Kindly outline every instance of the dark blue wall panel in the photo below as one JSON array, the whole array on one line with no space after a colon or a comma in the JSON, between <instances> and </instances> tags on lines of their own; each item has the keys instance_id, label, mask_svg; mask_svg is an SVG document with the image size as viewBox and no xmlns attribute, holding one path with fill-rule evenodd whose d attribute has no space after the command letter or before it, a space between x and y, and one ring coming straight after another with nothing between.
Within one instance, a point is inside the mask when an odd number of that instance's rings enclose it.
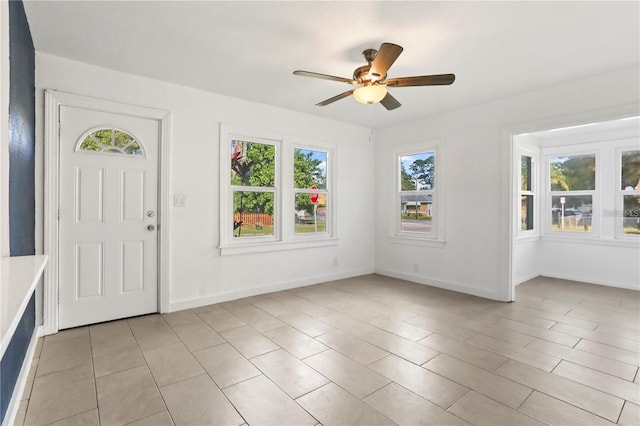
<instances>
[{"instance_id":1,"label":"dark blue wall panel","mask_svg":"<svg viewBox=\"0 0 640 426\"><path fill-rule=\"evenodd\" d=\"M24 360L35 328L35 295L33 293L14 334L0 362L0 424L3 422Z\"/></svg>"},{"instance_id":2,"label":"dark blue wall panel","mask_svg":"<svg viewBox=\"0 0 640 426\"><path fill-rule=\"evenodd\" d=\"M35 255L35 185L34 180L35 158L35 57L34 48L22 1L12 0L9 4L10 68L9 127L9 226L10 256Z\"/></svg>"}]
</instances>

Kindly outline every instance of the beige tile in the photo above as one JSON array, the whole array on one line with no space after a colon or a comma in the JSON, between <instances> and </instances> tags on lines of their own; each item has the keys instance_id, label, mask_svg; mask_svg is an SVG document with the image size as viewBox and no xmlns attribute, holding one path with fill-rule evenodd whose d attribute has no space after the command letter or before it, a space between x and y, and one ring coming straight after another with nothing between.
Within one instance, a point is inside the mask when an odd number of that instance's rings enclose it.
<instances>
[{"instance_id":1,"label":"beige tile","mask_svg":"<svg viewBox=\"0 0 640 426\"><path fill-rule=\"evenodd\" d=\"M91 341L92 352L93 358L114 356L122 352L128 352L139 349L136 341L127 322L124 320L96 325L89 328Z\"/></svg>"},{"instance_id":2,"label":"beige tile","mask_svg":"<svg viewBox=\"0 0 640 426\"><path fill-rule=\"evenodd\" d=\"M521 346L503 341L487 336L479 334L467 340L467 343L501 355L511 359L519 361L545 371L551 371L561 360L555 357L538 352L531 349L521 347Z\"/></svg>"},{"instance_id":3,"label":"beige tile","mask_svg":"<svg viewBox=\"0 0 640 426\"><path fill-rule=\"evenodd\" d=\"M352 318L344 314L335 312L329 315L321 317L319 319L335 328L356 336L357 337L376 331L376 328L370 325Z\"/></svg>"},{"instance_id":4,"label":"beige tile","mask_svg":"<svg viewBox=\"0 0 640 426\"><path fill-rule=\"evenodd\" d=\"M137 347L130 350L123 351L113 355L105 355L94 359L94 371L95 377L100 377L133 368L145 365L145 361L140 351Z\"/></svg>"},{"instance_id":5,"label":"beige tile","mask_svg":"<svg viewBox=\"0 0 640 426\"><path fill-rule=\"evenodd\" d=\"M493 370L506 361L506 357L492 353L492 352L467 344L445 336L441 336L437 334L432 334L418 342L418 343L466 362L488 370Z\"/></svg>"},{"instance_id":6,"label":"beige tile","mask_svg":"<svg viewBox=\"0 0 640 426\"><path fill-rule=\"evenodd\" d=\"M623 326L612 326L603 324L599 324L596 331L599 333L603 333L624 338L625 339L632 340L640 343L640 331L638 330L630 329ZM634 308L636 312L640 311L640 306L637 306Z\"/></svg>"},{"instance_id":7,"label":"beige tile","mask_svg":"<svg viewBox=\"0 0 640 426\"><path fill-rule=\"evenodd\" d=\"M207 329L203 331L184 335L180 335L181 340L190 351L193 352L206 348L218 345L226 342L219 334L207 326Z\"/></svg>"},{"instance_id":8,"label":"beige tile","mask_svg":"<svg viewBox=\"0 0 640 426\"><path fill-rule=\"evenodd\" d=\"M636 426L640 424L640 406L626 401L619 419L618 424L625 426Z\"/></svg>"},{"instance_id":9,"label":"beige tile","mask_svg":"<svg viewBox=\"0 0 640 426\"><path fill-rule=\"evenodd\" d=\"M437 356L439 352L424 346L400 337L382 330L361 336L361 339L398 356L419 365L424 363Z\"/></svg>"},{"instance_id":10,"label":"beige tile","mask_svg":"<svg viewBox=\"0 0 640 426\"><path fill-rule=\"evenodd\" d=\"M191 334L202 333L208 331L213 331L213 329L206 323L203 320L199 319L197 320L199 321L186 324L176 326L172 327L173 331L181 338L187 336Z\"/></svg>"},{"instance_id":11,"label":"beige tile","mask_svg":"<svg viewBox=\"0 0 640 426\"><path fill-rule=\"evenodd\" d=\"M273 316L278 317L299 312L299 310L284 302L279 300L268 297L264 297L253 301L252 304L258 307Z\"/></svg>"},{"instance_id":12,"label":"beige tile","mask_svg":"<svg viewBox=\"0 0 640 426\"><path fill-rule=\"evenodd\" d=\"M28 399L24 399L20 401L14 420L15 421L11 424L14 426L22 426L24 423L28 405L29 402Z\"/></svg>"},{"instance_id":13,"label":"beige tile","mask_svg":"<svg viewBox=\"0 0 640 426\"><path fill-rule=\"evenodd\" d=\"M515 331L489 324L473 321L464 321L458 325L465 328L465 329L473 331L473 335L481 334L482 335L492 337L492 338L523 347L527 344L533 341L534 337Z\"/></svg>"},{"instance_id":14,"label":"beige tile","mask_svg":"<svg viewBox=\"0 0 640 426\"><path fill-rule=\"evenodd\" d=\"M331 383L298 399L298 403L310 413L324 426L342 426L346 425L355 426L393 425L394 423L373 409L369 406L334 384L335 383Z\"/></svg>"},{"instance_id":15,"label":"beige tile","mask_svg":"<svg viewBox=\"0 0 640 426\"><path fill-rule=\"evenodd\" d=\"M365 321L369 324L408 340L415 342L429 335L431 332L424 329L404 322L400 320L395 320L385 316L379 315Z\"/></svg>"},{"instance_id":16,"label":"beige tile","mask_svg":"<svg viewBox=\"0 0 640 426\"><path fill-rule=\"evenodd\" d=\"M363 400L365 402L399 425L415 426L424 425L468 425L468 423L434 404L395 383L390 384L370 395Z\"/></svg>"},{"instance_id":17,"label":"beige tile","mask_svg":"<svg viewBox=\"0 0 640 426\"><path fill-rule=\"evenodd\" d=\"M586 410L609 420L615 422L622 408L623 400L597 390L572 381L552 373L549 373L515 361L509 360L495 371L497 373L538 391Z\"/></svg>"},{"instance_id":18,"label":"beige tile","mask_svg":"<svg viewBox=\"0 0 640 426\"><path fill-rule=\"evenodd\" d=\"M138 344L143 351L180 342L181 341L160 315L153 315L134 319L128 321L132 332Z\"/></svg>"},{"instance_id":19,"label":"beige tile","mask_svg":"<svg viewBox=\"0 0 640 426\"><path fill-rule=\"evenodd\" d=\"M404 321L405 322L422 328L432 333L437 333L441 335L447 336L457 340L464 341L475 334L470 331L455 326L448 322L432 318L426 318L420 315L412 317Z\"/></svg>"},{"instance_id":20,"label":"beige tile","mask_svg":"<svg viewBox=\"0 0 640 426\"><path fill-rule=\"evenodd\" d=\"M97 407L93 370L90 363L82 366L35 378L31 397L24 424L33 425L48 424L93 409Z\"/></svg>"},{"instance_id":21,"label":"beige tile","mask_svg":"<svg viewBox=\"0 0 640 426\"><path fill-rule=\"evenodd\" d=\"M575 326L591 330L593 330L598 327L598 323L593 321L588 321L579 319L564 315L554 313L546 311L542 311L534 308L524 308L522 313L526 315L542 318L557 322Z\"/></svg>"},{"instance_id":22,"label":"beige tile","mask_svg":"<svg viewBox=\"0 0 640 426\"><path fill-rule=\"evenodd\" d=\"M473 424L499 426L511 426L515 425L522 426L542 426L542 423L515 410L490 399L473 391L470 391L454 404L450 407L448 411L465 420Z\"/></svg>"},{"instance_id":23,"label":"beige tile","mask_svg":"<svg viewBox=\"0 0 640 426\"><path fill-rule=\"evenodd\" d=\"M573 425L577 426L584 425L590 425L594 426L601 425L612 425L614 424L600 417L539 392L534 391L531 395L522 405L519 409L519 411L548 425L568 426Z\"/></svg>"},{"instance_id":24,"label":"beige tile","mask_svg":"<svg viewBox=\"0 0 640 426\"><path fill-rule=\"evenodd\" d=\"M296 357L302 359L326 350L329 349L325 345L315 340L304 333L290 326L286 325L285 326L264 332L264 335Z\"/></svg>"},{"instance_id":25,"label":"beige tile","mask_svg":"<svg viewBox=\"0 0 640 426\"><path fill-rule=\"evenodd\" d=\"M557 324L551 329L559 332L564 333L581 338L615 347L621 349L637 353L640 353L640 343L636 340L626 339L622 337L599 331L600 330L593 331L565 324Z\"/></svg>"},{"instance_id":26,"label":"beige tile","mask_svg":"<svg viewBox=\"0 0 640 426\"><path fill-rule=\"evenodd\" d=\"M33 358L31 362L30 370L29 371L21 399L22 400L28 399L30 398L34 380L35 378L39 360L38 358Z\"/></svg>"},{"instance_id":27,"label":"beige tile","mask_svg":"<svg viewBox=\"0 0 640 426\"><path fill-rule=\"evenodd\" d=\"M523 308L516 304L509 303L511 304L501 304L497 306L491 306L485 311L489 315L495 317L494 323L500 320L498 318L504 318L525 323L537 327L547 329L551 328L556 322L552 320L528 314L523 312Z\"/></svg>"},{"instance_id":28,"label":"beige tile","mask_svg":"<svg viewBox=\"0 0 640 426\"><path fill-rule=\"evenodd\" d=\"M158 348L146 350L143 353L147 363L158 386L160 387L205 373L198 362L185 346L181 343L177 343L172 345L158 347Z\"/></svg>"},{"instance_id":29,"label":"beige tile","mask_svg":"<svg viewBox=\"0 0 640 426\"><path fill-rule=\"evenodd\" d=\"M637 368L633 366L601 356L587 352L546 341L536 339L527 346L528 349L534 350L588 367L631 381L634 378Z\"/></svg>"},{"instance_id":30,"label":"beige tile","mask_svg":"<svg viewBox=\"0 0 640 426\"><path fill-rule=\"evenodd\" d=\"M210 376L220 388L225 388L231 385L251 378L260 375L260 371L254 367L251 363L229 344L222 344L209 348L194 352L194 355Z\"/></svg>"},{"instance_id":31,"label":"beige tile","mask_svg":"<svg viewBox=\"0 0 640 426\"><path fill-rule=\"evenodd\" d=\"M303 409L298 404L264 376L261 375L224 389L225 394L247 422L252 425L316 425L316 420Z\"/></svg>"},{"instance_id":32,"label":"beige tile","mask_svg":"<svg viewBox=\"0 0 640 426\"><path fill-rule=\"evenodd\" d=\"M383 359L369 365L370 368L409 390L446 409L468 391L468 389L450 380L398 357L391 355Z\"/></svg>"},{"instance_id":33,"label":"beige tile","mask_svg":"<svg viewBox=\"0 0 640 426\"><path fill-rule=\"evenodd\" d=\"M358 398L363 398L384 386L391 381L355 361L354 361L332 350L328 350L305 359L304 362L323 375Z\"/></svg>"},{"instance_id":34,"label":"beige tile","mask_svg":"<svg viewBox=\"0 0 640 426\"><path fill-rule=\"evenodd\" d=\"M502 318L499 320L496 326L521 333L530 336L553 342L567 346L572 347L580 340L580 338L564 333L557 331L556 326L549 330L520 322ZM559 324L561 326L565 325Z\"/></svg>"},{"instance_id":35,"label":"beige tile","mask_svg":"<svg viewBox=\"0 0 640 426\"><path fill-rule=\"evenodd\" d=\"M51 343L57 342L61 342L66 340L75 339L82 337L89 337L89 327L79 327L60 331L55 334L49 335L44 337L43 347Z\"/></svg>"},{"instance_id":36,"label":"beige tile","mask_svg":"<svg viewBox=\"0 0 640 426\"><path fill-rule=\"evenodd\" d=\"M636 404L640 404L640 385L629 381L625 380L576 364L567 361L563 361L554 369L553 373L571 380L591 387L632 402Z\"/></svg>"},{"instance_id":37,"label":"beige tile","mask_svg":"<svg viewBox=\"0 0 640 426\"><path fill-rule=\"evenodd\" d=\"M232 425L239 425L245 422L206 373L192 378L160 388L162 394L172 418L176 425L205 425L209 424Z\"/></svg>"},{"instance_id":38,"label":"beige tile","mask_svg":"<svg viewBox=\"0 0 640 426\"><path fill-rule=\"evenodd\" d=\"M39 358L40 357L43 346L44 341L44 337L39 337L41 338L38 338L36 346L33 357L35 358Z\"/></svg>"},{"instance_id":39,"label":"beige tile","mask_svg":"<svg viewBox=\"0 0 640 426\"><path fill-rule=\"evenodd\" d=\"M194 323L201 322L200 318L191 310L183 310L166 314L162 314L163 319L168 323L170 327L174 328L178 326L182 326Z\"/></svg>"},{"instance_id":40,"label":"beige tile","mask_svg":"<svg viewBox=\"0 0 640 426\"><path fill-rule=\"evenodd\" d=\"M98 417L98 409L94 409L89 411L67 418L51 424L51 426L99 426L100 424Z\"/></svg>"},{"instance_id":41,"label":"beige tile","mask_svg":"<svg viewBox=\"0 0 640 426\"><path fill-rule=\"evenodd\" d=\"M165 410L165 405L148 368L143 366L102 377L96 379L100 423L104 425L121 425L145 418Z\"/></svg>"},{"instance_id":42,"label":"beige tile","mask_svg":"<svg viewBox=\"0 0 640 426\"><path fill-rule=\"evenodd\" d=\"M168 412L164 411L159 413L128 424L134 426L175 426Z\"/></svg>"},{"instance_id":43,"label":"beige tile","mask_svg":"<svg viewBox=\"0 0 640 426\"><path fill-rule=\"evenodd\" d=\"M255 330L250 326L243 326L232 329L223 331L220 334L243 355L247 358L251 358L269 352L279 349L279 346L260 333Z\"/></svg>"},{"instance_id":44,"label":"beige tile","mask_svg":"<svg viewBox=\"0 0 640 426\"><path fill-rule=\"evenodd\" d=\"M532 390L529 388L485 370L443 354L424 364L424 367L451 380L505 405L509 406L515 409L528 397Z\"/></svg>"},{"instance_id":45,"label":"beige tile","mask_svg":"<svg viewBox=\"0 0 640 426\"><path fill-rule=\"evenodd\" d=\"M612 359L635 366L640 366L640 357L637 353L624 350L600 343L594 342L584 339L583 339L574 347L577 349L603 356L604 357Z\"/></svg>"},{"instance_id":46,"label":"beige tile","mask_svg":"<svg viewBox=\"0 0 640 426\"><path fill-rule=\"evenodd\" d=\"M383 358L390 354L388 352L358 338L338 330L316 337L317 340L325 344L340 353L364 365L366 365Z\"/></svg>"},{"instance_id":47,"label":"beige tile","mask_svg":"<svg viewBox=\"0 0 640 426\"><path fill-rule=\"evenodd\" d=\"M45 341L41 355L39 359L36 375L37 377L63 370L84 365L91 365L92 358L90 340L86 330L81 336L62 340Z\"/></svg>"},{"instance_id":48,"label":"beige tile","mask_svg":"<svg viewBox=\"0 0 640 426\"><path fill-rule=\"evenodd\" d=\"M244 305L244 306L228 309L237 317L251 326L259 332L263 332L284 326L284 322L272 315L253 305Z\"/></svg>"},{"instance_id":49,"label":"beige tile","mask_svg":"<svg viewBox=\"0 0 640 426\"><path fill-rule=\"evenodd\" d=\"M295 313L280 317L281 320L302 332L312 337L314 337L337 330L332 326L304 313Z\"/></svg>"},{"instance_id":50,"label":"beige tile","mask_svg":"<svg viewBox=\"0 0 640 426\"><path fill-rule=\"evenodd\" d=\"M257 368L291 397L295 399L330 382L323 376L310 367L287 352L281 349L253 358L251 361Z\"/></svg>"},{"instance_id":51,"label":"beige tile","mask_svg":"<svg viewBox=\"0 0 640 426\"><path fill-rule=\"evenodd\" d=\"M218 332L246 325L246 323L235 316L225 309L219 308L202 312L198 312L198 316Z\"/></svg>"}]
</instances>

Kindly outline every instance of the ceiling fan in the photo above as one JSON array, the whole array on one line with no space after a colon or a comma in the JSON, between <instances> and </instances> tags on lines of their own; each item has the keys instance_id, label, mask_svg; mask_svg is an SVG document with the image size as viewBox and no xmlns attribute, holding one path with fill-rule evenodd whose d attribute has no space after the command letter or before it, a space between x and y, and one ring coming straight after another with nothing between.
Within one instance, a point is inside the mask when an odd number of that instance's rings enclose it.
<instances>
[{"instance_id":1,"label":"ceiling fan","mask_svg":"<svg viewBox=\"0 0 640 426\"><path fill-rule=\"evenodd\" d=\"M417 86L450 85L455 81L455 74L446 74L404 77L387 79L387 71L403 51L401 46L391 43L382 43L379 49L366 49L362 53L368 64L355 69L352 79L307 71L297 70L292 73L296 75L347 83L358 87L325 100L316 104L318 106L325 106L353 94L356 100L365 104L373 104L379 102L388 110L396 109L402 105L387 91L388 88Z\"/></svg>"}]
</instances>

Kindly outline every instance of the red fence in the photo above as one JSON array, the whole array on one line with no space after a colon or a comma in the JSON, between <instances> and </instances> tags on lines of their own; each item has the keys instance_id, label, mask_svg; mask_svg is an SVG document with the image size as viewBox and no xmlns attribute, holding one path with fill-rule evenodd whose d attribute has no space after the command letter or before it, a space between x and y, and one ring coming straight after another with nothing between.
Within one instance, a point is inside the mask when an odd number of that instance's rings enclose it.
<instances>
[{"instance_id":1,"label":"red fence","mask_svg":"<svg viewBox=\"0 0 640 426\"><path fill-rule=\"evenodd\" d=\"M267 214L263 213L234 213L234 222L242 221L244 226L252 226L256 224L256 223L260 223L265 226L269 226L273 224L272 215Z\"/></svg>"}]
</instances>

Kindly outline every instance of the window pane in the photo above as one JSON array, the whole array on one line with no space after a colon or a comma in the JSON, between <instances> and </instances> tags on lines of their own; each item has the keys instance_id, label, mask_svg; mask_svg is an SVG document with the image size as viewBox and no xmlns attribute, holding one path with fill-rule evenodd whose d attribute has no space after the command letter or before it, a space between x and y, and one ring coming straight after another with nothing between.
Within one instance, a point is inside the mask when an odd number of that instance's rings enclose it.
<instances>
[{"instance_id":1,"label":"window pane","mask_svg":"<svg viewBox=\"0 0 640 426\"><path fill-rule=\"evenodd\" d=\"M622 176L621 189L626 190L640 190L640 150L633 151L626 151L622 153Z\"/></svg>"},{"instance_id":2,"label":"window pane","mask_svg":"<svg viewBox=\"0 0 640 426\"><path fill-rule=\"evenodd\" d=\"M581 156L557 157L550 158L550 186L552 191L564 191L591 190L595 190L595 155L583 155Z\"/></svg>"},{"instance_id":3,"label":"window pane","mask_svg":"<svg viewBox=\"0 0 640 426\"><path fill-rule=\"evenodd\" d=\"M123 131L111 128L113 129L100 129L94 131L83 139L77 148L79 151L104 152L118 154L123 154L144 157L144 152L139 144L134 137Z\"/></svg>"},{"instance_id":4,"label":"window pane","mask_svg":"<svg viewBox=\"0 0 640 426\"><path fill-rule=\"evenodd\" d=\"M295 233L307 233L326 232L327 199L326 194L317 194L317 200L313 193L297 193L295 197ZM318 201L315 204L310 200L315 199Z\"/></svg>"},{"instance_id":5,"label":"window pane","mask_svg":"<svg viewBox=\"0 0 640 426\"><path fill-rule=\"evenodd\" d=\"M408 232L431 233L432 229L432 194L417 194L415 195L401 195L401 231Z\"/></svg>"},{"instance_id":6,"label":"window pane","mask_svg":"<svg viewBox=\"0 0 640 426\"><path fill-rule=\"evenodd\" d=\"M532 165L532 161L531 157L522 155L521 158L521 191L532 191L531 179L531 175L532 171L531 167Z\"/></svg>"},{"instance_id":7,"label":"window pane","mask_svg":"<svg viewBox=\"0 0 640 426\"><path fill-rule=\"evenodd\" d=\"M409 190L431 190L435 188L435 152L423 152L400 157L400 186L402 191Z\"/></svg>"},{"instance_id":8,"label":"window pane","mask_svg":"<svg viewBox=\"0 0 640 426\"><path fill-rule=\"evenodd\" d=\"M327 179L327 152L296 148L294 151L294 188L299 189L310 189L314 184L317 188L326 189Z\"/></svg>"},{"instance_id":9,"label":"window pane","mask_svg":"<svg viewBox=\"0 0 640 426\"><path fill-rule=\"evenodd\" d=\"M624 195L623 200L624 207L623 214L623 234L640 234L640 195Z\"/></svg>"},{"instance_id":10,"label":"window pane","mask_svg":"<svg viewBox=\"0 0 640 426\"><path fill-rule=\"evenodd\" d=\"M250 237L257 236L274 235L273 217L274 211L274 193L268 192L234 191L233 195L234 207L233 228L235 237Z\"/></svg>"},{"instance_id":11,"label":"window pane","mask_svg":"<svg viewBox=\"0 0 640 426\"><path fill-rule=\"evenodd\" d=\"M586 195L582 196L552 196L552 230L576 231L589 232L592 230L592 195Z\"/></svg>"},{"instance_id":12,"label":"window pane","mask_svg":"<svg viewBox=\"0 0 640 426\"><path fill-rule=\"evenodd\" d=\"M231 145L231 184L237 186L271 187L275 187L275 146L267 144L237 140L232 140Z\"/></svg>"},{"instance_id":13,"label":"window pane","mask_svg":"<svg viewBox=\"0 0 640 426\"><path fill-rule=\"evenodd\" d=\"M533 214L534 216L533 207L533 195L522 195L521 198L521 230L533 230Z\"/></svg>"}]
</instances>

